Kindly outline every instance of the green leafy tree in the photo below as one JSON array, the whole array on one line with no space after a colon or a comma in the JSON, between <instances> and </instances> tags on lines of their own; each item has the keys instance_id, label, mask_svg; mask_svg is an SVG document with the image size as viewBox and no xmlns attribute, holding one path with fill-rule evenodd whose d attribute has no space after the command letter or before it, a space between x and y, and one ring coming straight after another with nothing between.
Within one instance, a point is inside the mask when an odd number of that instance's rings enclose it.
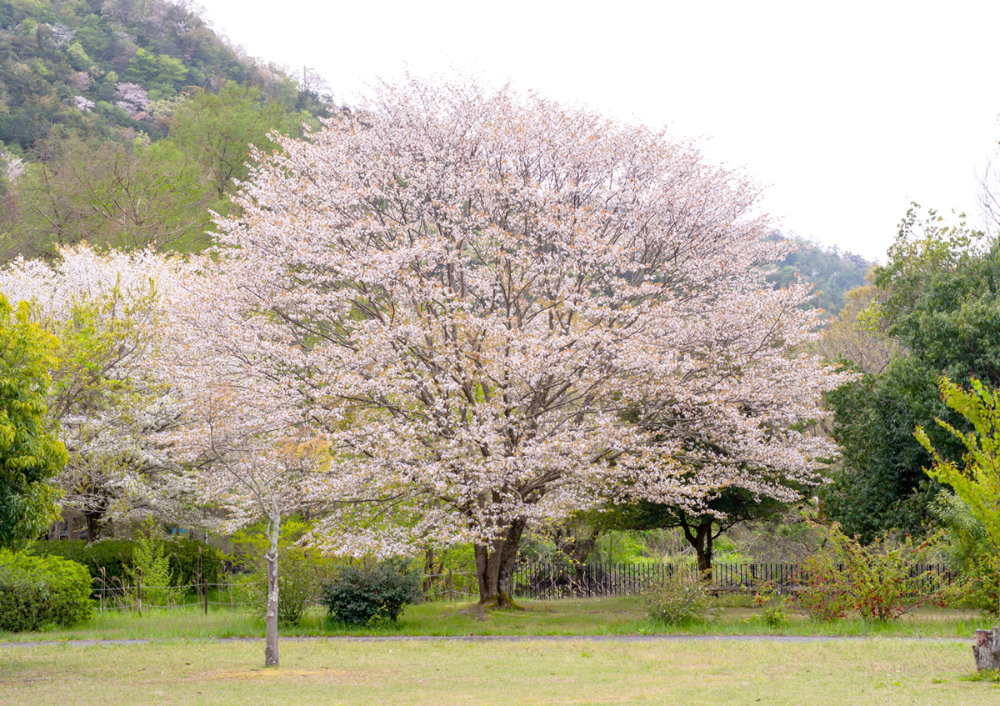
<instances>
[{"instance_id":1,"label":"green leafy tree","mask_svg":"<svg viewBox=\"0 0 1000 706\"><path fill-rule=\"evenodd\" d=\"M945 378L940 379L941 396L947 406L957 412L972 425L972 431L964 432L944 420L937 419L937 424L960 442L962 449L961 464L952 461L938 450L923 427L916 428L915 437L933 458L933 465L925 470L929 476L953 489L956 495L966 503L972 515L981 523L987 540L996 555L1000 556L1000 395L977 379L971 378L969 390Z\"/></svg>"},{"instance_id":2,"label":"green leafy tree","mask_svg":"<svg viewBox=\"0 0 1000 706\"><path fill-rule=\"evenodd\" d=\"M725 532L742 523L777 516L788 505L773 498L757 497L751 492L742 488L732 487L724 489L717 495L706 502L703 512L691 512L669 505L642 501L623 505L613 506L602 512L588 514L594 538L600 531L615 530L647 530L669 528L679 528L687 542L695 552L699 574L707 580L711 580L715 541Z\"/></svg>"},{"instance_id":3,"label":"green leafy tree","mask_svg":"<svg viewBox=\"0 0 1000 706\"><path fill-rule=\"evenodd\" d=\"M209 174L217 196L222 197L231 189L234 180L244 180L247 176L251 145L268 153L276 147L267 135L275 131L286 134L300 135L304 115L287 112L281 103L266 100L259 89L230 82L217 94L204 91L198 92L175 110L169 138L185 153L196 159Z\"/></svg>"},{"instance_id":4,"label":"green leafy tree","mask_svg":"<svg viewBox=\"0 0 1000 706\"><path fill-rule=\"evenodd\" d=\"M942 373L951 379L975 377L990 386L1000 385L1000 245L960 223L951 226L933 210L922 214L915 206L904 218L897 241L890 250L888 264L874 271L869 306L858 315L890 345L888 363L829 394L828 401L834 412L833 435L843 448L842 461L833 473L833 483L821 491L825 511L851 534L870 542L882 529L895 528L920 533L935 521L928 507L941 488L921 470L932 460L910 431L918 426L924 427L934 446L949 456L961 452L956 439L933 423L939 417L959 428L966 424L958 413L947 407L938 394L937 379Z\"/></svg>"},{"instance_id":5,"label":"green leafy tree","mask_svg":"<svg viewBox=\"0 0 1000 706\"><path fill-rule=\"evenodd\" d=\"M45 401L50 381L49 370L56 362L51 352L56 344L55 339L30 321L28 304L22 304L15 310L0 293L0 547L15 547L42 532L58 516L55 488L46 482L59 471L67 461L67 451L47 426Z\"/></svg>"},{"instance_id":6,"label":"green leafy tree","mask_svg":"<svg viewBox=\"0 0 1000 706\"><path fill-rule=\"evenodd\" d=\"M202 166L171 142L163 141L151 144L144 140L125 145L109 142L94 144L72 138L52 144L54 155L49 161L33 164L18 183L18 212L12 230L18 237L8 246L9 254L52 257L57 247L87 242L97 246L131 249L149 247L191 249L204 245L208 240L204 234L209 224L209 208L219 205Z\"/></svg>"}]
</instances>

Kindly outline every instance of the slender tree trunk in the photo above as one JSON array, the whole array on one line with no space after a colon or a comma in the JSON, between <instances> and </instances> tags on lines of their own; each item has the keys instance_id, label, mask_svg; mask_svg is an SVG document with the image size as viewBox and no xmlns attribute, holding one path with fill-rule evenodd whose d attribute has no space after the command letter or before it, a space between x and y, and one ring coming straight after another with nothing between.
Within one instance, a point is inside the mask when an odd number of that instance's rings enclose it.
<instances>
[{"instance_id":1,"label":"slender tree trunk","mask_svg":"<svg viewBox=\"0 0 1000 706\"><path fill-rule=\"evenodd\" d=\"M510 596L511 580L515 564L521 536L526 523L524 520L516 520L508 526L502 535L489 544L478 544L474 546L480 601L480 605L502 608L517 607Z\"/></svg>"},{"instance_id":2,"label":"slender tree trunk","mask_svg":"<svg viewBox=\"0 0 1000 706\"><path fill-rule=\"evenodd\" d=\"M427 548L425 551L424 564L424 578L422 586L423 593L426 594L433 588L436 583L441 583L443 570L443 561L436 562L436 555L433 548Z\"/></svg>"},{"instance_id":3,"label":"slender tree trunk","mask_svg":"<svg viewBox=\"0 0 1000 706\"><path fill-rule=\"evenodd\" d=\"M270 541L270 547L265 555L267 571L267 583L268 587L266 619L265 667L279 667L278 634L278 603L279 599L278 580L278 544L280 528L280 518L271 518L268 533Z\"/></svg>"}]
</instances>

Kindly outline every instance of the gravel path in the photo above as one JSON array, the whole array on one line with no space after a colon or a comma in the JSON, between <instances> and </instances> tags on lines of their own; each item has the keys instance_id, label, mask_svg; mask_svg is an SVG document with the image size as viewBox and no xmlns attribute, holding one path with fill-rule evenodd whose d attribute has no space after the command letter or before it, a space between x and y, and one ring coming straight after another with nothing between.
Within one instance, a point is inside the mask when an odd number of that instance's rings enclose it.
<instances>
[{"instance_id":1,"label":"gravel path","mask_svg":"<svg viewBox=\"0 0 1000 706\"><path fill-rule=\"evenodd\" d=\"M446 641L475 642L559 642L576 641L599 642L702 642L706 641L800 643L834 641L882 640L964 644L972 644L974 638L849 636L719 635L536 635L469 635L465 636L289 636L280 638L282 642L328 641L333 642L427 642ZM227 638L111 639L73 640L22 642L0 642L0 649L40 647L62 645L80 647L111 645L133 645L185 641L226 643L233 642L262 641L264 637L231 637Z\"/></svg>"}]
</instances>

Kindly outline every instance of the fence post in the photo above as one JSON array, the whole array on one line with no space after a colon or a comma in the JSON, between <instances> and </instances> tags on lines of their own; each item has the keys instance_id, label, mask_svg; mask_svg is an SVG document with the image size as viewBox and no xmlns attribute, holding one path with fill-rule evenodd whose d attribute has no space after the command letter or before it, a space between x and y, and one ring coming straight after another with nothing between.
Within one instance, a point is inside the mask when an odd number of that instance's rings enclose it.
<instances>
[{"instance_id":1,"label":"fence post","mask_svg":"<svg viewBox=\"0 0 1000 706\"><path fill-rule=\"evenodd\" d=\"M142 616L142 599L141 582L141 578L137 576L136 579L137 609L140 617Z\"/></svg>"}]
</instances>

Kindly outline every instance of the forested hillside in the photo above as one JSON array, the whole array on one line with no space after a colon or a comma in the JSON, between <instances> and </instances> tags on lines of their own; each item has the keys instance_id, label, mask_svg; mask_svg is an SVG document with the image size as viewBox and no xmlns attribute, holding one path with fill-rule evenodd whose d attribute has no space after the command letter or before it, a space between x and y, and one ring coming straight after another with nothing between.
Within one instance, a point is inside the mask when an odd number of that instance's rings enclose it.
<instances>
[{"instance_id":1,"label":"forested hillside","mask_svg":"<svg viewBox=\"0 0 1000 706\"><path fill-rule=\"evenodd\" d=\"M303 89L278 69L258 65L226 44L187 6L159 0L0 0L0 210L0 257L48 255L57 246L86 240L97 245L189 249L203 245L208 209L225 212L230 206L225 194L236 179L243 177L250 144L269 150L269 132L300 134L304 124L328 114L329 107L317 93Z\"/></svg>"},{"instance_id":2,"label":"forested hillside","mask_svg":"<svg viewBox=\"0 0 1000 706\"><path fill-rule=\"evenodd\" d=\"M768 280L779 286L787 286L798 278L815 286L814 295L810 303L831 315L837 314L844 306L846 293L850 290L865 284L865 277L874 264L853 253L840 251L836 248L825 248L800 238L794 238L797 244L797 250L778 263L768 275ZM787 240L787 237L776 231L771 237L776 240Z\"/></svg>"}]
</instances>

